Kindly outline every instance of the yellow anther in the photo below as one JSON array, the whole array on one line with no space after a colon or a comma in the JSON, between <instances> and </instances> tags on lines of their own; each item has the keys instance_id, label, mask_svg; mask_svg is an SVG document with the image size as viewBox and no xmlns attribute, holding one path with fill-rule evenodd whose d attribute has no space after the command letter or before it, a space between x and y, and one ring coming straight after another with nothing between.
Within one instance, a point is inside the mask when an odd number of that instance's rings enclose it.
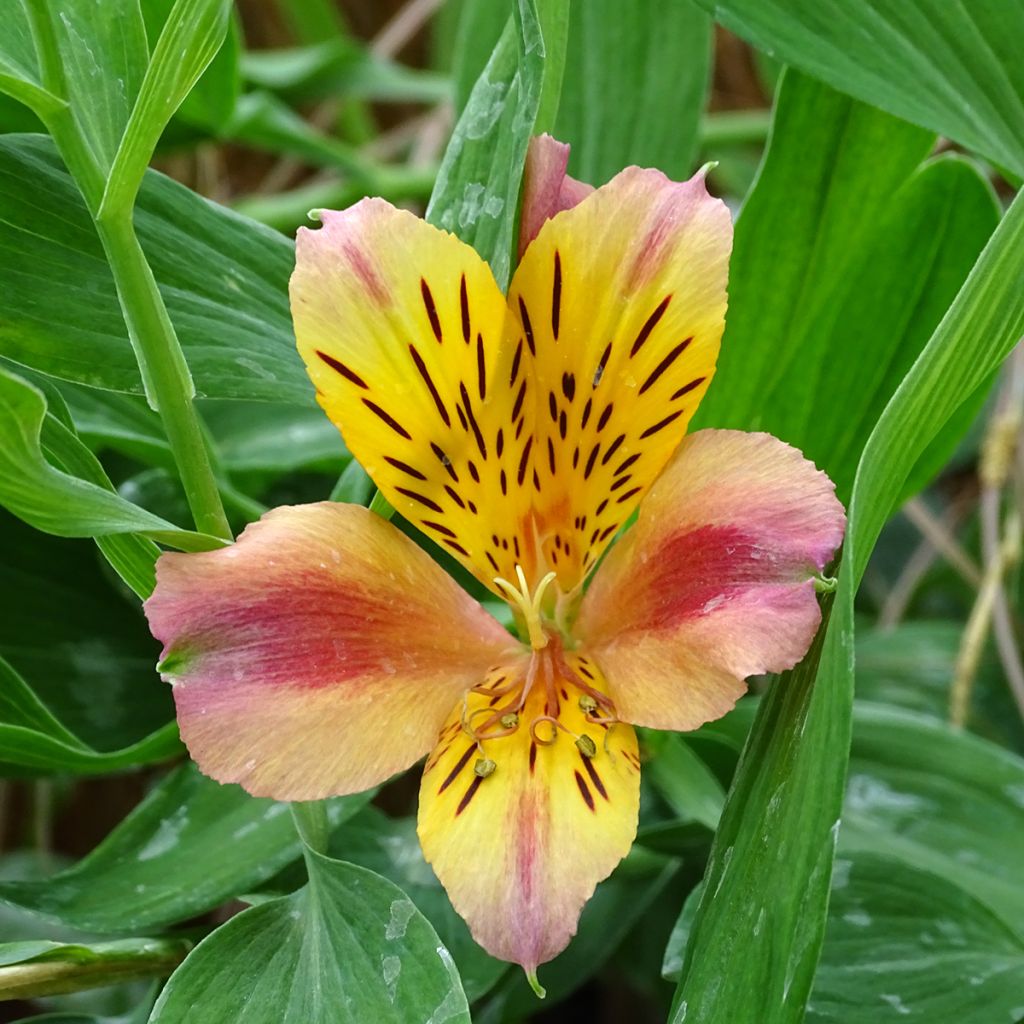
<instances>
[{"instance_id":1,"label":"yellow anther","mask_svg":"<svg viewBox=\"0 0 1024 1024\"><path fill-rule=\"evenodd\" d=\"M543 628L541 614L541 605L545 591L549 585L558 575L554 572L549 572L541 579L532 595L522 566L517 564L515 568L519 586L513 584L501 577L495 577L494 582L508 597L513 606L517 608L525 621L531 646L535 650L543 649L548 643L547 636Z\"/></svg>"}]
</instances>

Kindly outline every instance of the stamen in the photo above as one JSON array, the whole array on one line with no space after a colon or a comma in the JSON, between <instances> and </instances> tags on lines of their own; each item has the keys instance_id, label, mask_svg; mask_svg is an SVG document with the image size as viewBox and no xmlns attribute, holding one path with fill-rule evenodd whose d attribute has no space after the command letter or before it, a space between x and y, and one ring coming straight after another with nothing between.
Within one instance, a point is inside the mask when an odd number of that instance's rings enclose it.
<instances>
[{"instance_id":1,"label":"stamen","mask_svg":"<svg viewBox=\"0 0 1024 1024\"><path fill-rule=\"evenodd\" d=\"M516 564L515 569L519 585L518 587L501 577L495 577L493 581L507 595L509 600L521 613L526 625L531 646L535 650L540 650L547 646L548 639L543 627L541 617L541 606L545 590L558 574L550 571L538 583L535 592L531 595L525 573L521 565Z\"/></svg>"},{"instance_id":2,"label":"stamen","mask_svg":"<svg viewBox=\"0 0 1024 1024\"><path fill-rule=\"evenodd\" d=\"M494 760L487 758L479 758L474 764L474 774L480 778L486 778L494 773L497 766Z\"/></svg>"},{"instance_id":3,"label":"stamen","mask_svg":"<svg viewBox=\"0 0 1024 1024\"><path fill-rule=\"evenodd\" d=\"M597 751L596 744L590 736L583 734L576 741L576 745L582 755L587 758L595 758Z\"/></svg>"}]
</instances>

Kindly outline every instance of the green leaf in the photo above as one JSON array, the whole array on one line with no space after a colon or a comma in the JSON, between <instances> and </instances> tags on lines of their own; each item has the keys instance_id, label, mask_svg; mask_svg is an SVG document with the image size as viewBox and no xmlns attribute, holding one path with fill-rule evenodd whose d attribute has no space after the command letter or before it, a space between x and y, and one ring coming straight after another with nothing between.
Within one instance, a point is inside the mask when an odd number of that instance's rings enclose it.
<instances>
[{"instance_id":1,"label":"green leaf","mask_svg":"<svg viewBox=\"0 0 1024 1024\"><path fill-rule=\"evenodd\" d=\"M39 71L28 14L23 0L17 0L6 6L4 12L4 30L0 40L0 90L39 114L46 115L60 109L65 105L63 100L43 87Z\"/></svg>"},{"instance_id":2,"label":"green leaf","mask_svg":"<svg viewBox=\"0 0 1024 1024\"><path fill-rule=\"evenodd\" d=\"M426 216L431 223L452 232L471 245L488 261L501 288L508 284L516 235L519 190L528 143L540 111L546 80L559 81L565 53L547 49L558 30L545 34L545 28L560 25L566 0L545 3L540 14L535 0L516 0L514 19L505 29L485 69L480 76L459 119L441 165Z\"/></svg>"},{"instance_id":3,"label":"green leaf","mask_svg":"<svg viewBox=\"0 0 1024 1024\"><path fill-rule=\"evenodd\" d=\"M206 200L155 172L147 172L135 211L135 225L183 348L200 396L265 400L313 407L313 391L294 346L286 286L294 263L293 243L278 234ZM84 202L49 141L38 136L0 136L0 274L6 285L0 292L0 354L58 378L100 388L142 395L142 381L124 324L112 278Z\"/></svg>"},{"instance_id":4,"label":"green leaf","mask_svg":"<svg viewBox=\"0 0 1024 1024\"><path fill-rule=\"evenodd\" d=\"M985 904L1024 936L1024 895L1020 883L1020 866L1024 861L1024 760L990 743L923 716L858 702L847 792L839 845L844 855L862 851L882 854L945 878Z\"/></svg>"},{"instance_id":5,"label":"green leaf","mask_svg":"<svg viewBox=\"0 0 1024 1024\"><path fill-rule=\"evenodd\" d=\"M78 134L103 177L110 171L145 75L149 54L145 28L138 0L110 0L104 3L103 17L97 17L95 0L69 0L61 3L59 10L41 0L20 0L36 10L35 24L44 81L48 76L61 78L61 95L69 104ZM61 69L57 73L50 65L58 62ZM57 52L48 53L51 41Z\"/></svg>"},{"instance_id":6,"label":"green leaf","mask_svg":"<svg viewBox=\"0 0 1024 1024\"><path fill-rule=\"evenodd\" d=\"M130 209L152 154L166 125L219 50L227 30L231 5L230 0L176 0L155 46L136 100L113 160L99 212L100 217Z\"/></svg>"},{"instance_id":7,"label":"green leaf","mask_svg":"<svg viewBox=\"0 0 1024 1024\"><path fill-rule=\"evenodd\" d=\"M30 999L168 974L182 961L192 944L183 939L127 939L111 942L90 944L32 941L0 944L0 999Z\"/></svg>"},{"instance_id":8,"label":"green leaf","mask_svg":"<svg viewBox=\"0 0 1024 1024\"><path fill-rule=\"evenodd\" d=\"M937 1024L1017 1024L1024 1013L1024 938L954 883L878 854L863 852L851 859L837 859L828 929L811 1001L805 1020L809 1024L878 1024L908 1019Z\"/></svg>"},{"instance_id":9,"label":"green leaf","mask_svg":"<svg viewBox=\"0 0 1024 1024\"><path fill-rule=\"evenodd\" d=\"M773 686L762 702L728 798L709 863L707 892L697 913L671 1019L674 1024L729 1020L731 1024L795 1024L802 1020L823 935L831 862L842 802L852 706L853 597L879 532L917 459L954 411L998 366L1024 332L1024 198L1016 198L945 317L886 408L867 442L853 489L845 549L832 619L801 667ZM730 985L721 985L720 964L730 961Z\"/></svg>"},{"instance_id":10,"label":"green leaf","mask_svg":"<svg viewBox=\"0 0 1024 1024\"><path fill-rule=\"evenodd\" d=\"M487 992L509 968L509 964L493 959L472 939L468 927L452 907L445 891L423 858L413 818L392 820L373 807L368 807L334 835L329 852L375 872L396 884L425 916L453 957L468 999L473 1002Z\"/></svg>"},{"instance_id":11,"label":"green leaf","mask_svg":"<svg viewBox=\"0 0 1024 1024\"><path fill-rule=\"evenodd\" d=\"M201 775L193 764L186 764L167 777L83 861L45 881L0 882L0 899L76 927L100 933L140 931L189 919L253 888L300 855L301 845L286 804L251 797L237 786L222 786ZM335 827L363 806L373 793L327 801L330 826Z\"/></svg>"},{"instance_id":12,"label":"green leaf","mask_svg":"<svg viewBox=\"0 0 1024 1024\"><path fill-rule=\"evenodd\" d=\"M203 1019L226 1024L362 1024L368 1021L381 1024L470 1024L468 1005L451 957L432 928L400 889L371 871L308 852L309 885L293 895L261 904L231 919L197 947L170 979L150 1017L150 1024L184 1024L195 1020L196 1007L202 1007Z\"/></svg>"},{"instance_id":13,"label":"green leaf","mask_svg":"<svg viewBox=\"0 0 1024 1024\"><path fill-rule=\"evenodd\" d=\"M951 3L943 0L834 0L826 8L815 0L699 0L722 25L769 53L862 100L972 148L1019 174L1024 174L1024 64L1018 59L1024 47L1024 8L1018 3L990 0Z\"/></svg>"},{"instance_id":14,"label":"green leaf","mask_svg":"<svg viewBox=\"0 0 1024 1024\"><path fill-rule=\"evenodd\" d=\"M771 143L755 187L738 221L730 281L730 308L718 374L699 415L701 423L765 430L796 446L834 479L841 500L848 500L859 455L876 419L944 314L999 219L989 186L967 162L945 157L917 169L933 141L927 133L852 101L811 80L787 71L778 96ZM950 436L944 453L947 457L959 437Z\"/></svg>"},{"instance_id":15,"label":"green leaf","mask_svg":"<svg viewBox=\"0 0 1024 1024\"><path fill-rule=\"evenodd\" d=\"M216 538L182 529L118 496L98 461L76 435L55 418L47 415L46 401L41 391L0 367L0 433L7 441L0 453L0 503L35 528L58 536L75 537L138 533L184 550L206 550L223 545ZM47 461L47 453L57 465L74 472L73 476Z\"/></svg>"},{"instance_id":16,"label":"green leaf","mask_svg":"<svg viewBox=\"0 0 1024 1024\"><path fill-rule=\"evenodd\" d=\"M950 684L964 631L963 621L906 621L891 629L859 630L856 643L856 689L858 700L893 705L900 709L927 715L944 723L949 718ZM972 731L1004 746L1024 748L1024 730L995 652L987 648L980 662L973 689L973 700L968 724Z\"/></svg>"},{"instance_id":17,"label":"green leaf","mask_svg":"<svg viewBox=\"0 0 1024 1024\"><path fill-rule=\"evenodd\" d=\"M554 135L571 145L569 172L585 181L600 185L628 164L657 167L676 180L690 174L698 140L698 129L708 86L711 51L711 18L688 0L668 4L655 0L634 0L626 5L617 0L590 0L572 4L569 40L561 102Z\"/></svg>"},{"instance_id":18,"label":"green leaf","mask_svg":"<svg viewBox=\"0 0 1024 1024\"><path fill-rule=\"evenodd\" d=\"M178 108L175 119L214 133L218 132L231 117L241 89L240 52L242 47L241 32L237 17L229 17L227 32L222 46ZM149 39L157 40L177 0L147 0L141 5Z\"/></svg>"},{"instance_id":19,"label":"green leaf","mask_svg":"<svg viewBox=\"0 0 1024 1024\"><path fill-rule=\"evenodd\" d=\"M163 761L180 754L184 750L178 736L176 723L171 722L133 744L115 751L100 752L84 743L62 725L39 699L25 681L6 660L0 657L0 765L6 774L23 767L35 771L81 774L103 774L139 765Z\"/></svg>"},{"instance_id":20,"label":"green leaf","mask_svg":"<svg viewBox=\"0 0 1024 1024\"><path fill-rule=\"evenodd\" d=\"M670 733L661 733L645 730L643 734L644 747L653 755L646 766L647 776L677 816L684 821L696 821L713 831L717 827L725 797L722 785L683 737Z\"/></svg>"},{"instance_id":21,"label":"green leaf","mask_svg":"<svg viewBox=\"0 0 1024 1024\"><path fill-rule=\"evenodd\" d=\"M153 670L161 647L150 635L135 599L112 585L91 543L58 539L39 533L3 512L0 516L0 652L62 726L83 745L107 754L138 743L167 724L174 717L170 689ZM23 714L1 720L51 732L44 723L24 720Z\"/></svg>"}]
</instances>

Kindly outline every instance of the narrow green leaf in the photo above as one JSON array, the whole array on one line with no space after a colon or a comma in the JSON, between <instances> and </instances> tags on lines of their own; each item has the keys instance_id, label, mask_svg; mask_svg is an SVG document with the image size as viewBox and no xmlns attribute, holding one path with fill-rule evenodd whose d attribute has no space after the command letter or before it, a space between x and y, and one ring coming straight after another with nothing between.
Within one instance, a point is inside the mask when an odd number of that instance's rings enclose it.
<instances>
[{"instance_id":1,"label":"narrow green leaf","mask_svg":"<svg viewBox=\"0 0 1024 1024\"><path fill-rule=\"evenodd\" d=\"M803 1019L823 935L831 864L843 797L852 699L853 597L878 534L917 459L956 408L994 371L1024 333L1024 198L1016 198L948 312L883 413L867 443L854 486L844 556L832 619L801 667L773 686L761 705L726 805L707 872L708 886L695 921L671 1019L675 1024L729 1020L731 1024L796 1024ZM733 965L729 985L722 985L720 964L727 959Z\"/></svg>"},{"instance_id":2,"label":"narrow green leaf","mask_svg":"<svg viewBox=\"0 0 1024 1024\"><path fill-rule=\"evenodd\" d=\"M205 1019L223 1024L388 1024L470 1024L468 1004L451 957L427 921L399 888L368 870L312 853L308 857L310 884L291 896L264 903L236 916L200 944L173 975L154 1008L149 1024L184 1024L195 1020L196 1007L201 1007Z\"/></svg>"},{"instance_id":3,"label":"narrow green leaf","mask_svg":"<svg viewBox=\"0 0 1024 1024\"><path fill-rule=\"evenodd\" d=\"M254 887L301 854L301 841L293 825L287 804L251 797L237 786L223 786L201 775L194 765L186 764L162 781L95 850L71 868L43 881L0 882L0 899L78 928L101 933L138 931L186 920ZM372 794L328 800L328 818L333 828L362 807Z\"/></svg>"},{"instance_id":4,"label":"narrow green leaf","mask_svg":"<svg viewBox=\"0 0 1024 1024\"><path fill-rule=\"evenodd\" d=\"M257 399L313 407L313 392L295 348L286 287L294 261L293 243L281 235L207 201L155 172L147 172L135 211L136 228L182 345L200 396ZM98 388L142 394L142 382L119 308L114 283L83 200L48 139L32 136L0 136L0 274L6 285L0 292L0 354L54 376Z\"/></svg>"},{"instance_id":5,"label":"narrow green leaf","mask_svg":"<svg viewBox=\"0 0 1024 1024\"><path fill-rule=\"evenodd\" d=\"M1024 66L1019 57L1024 48L1024 6L1002 0L969 0L957 3L937 0L834 0L826 7L815 0L698 0L719 22L754 45L856 97L972 148L1019 174L1024 174Z\"/></svg>"},{"instance_id":6,"label":"narrow green leaf","mask_svg":"<svg viewBox=\"0 0 1024 1024\"><path fill-rule=\"evenodd\" d=\"M771 143L755 187L738 220L730 286L730 307L718 374L698 417L700 423L766 430L801 449L834 479L841 500L848 500L859 455L875 421L953 299L999 219L991 189L972 166L958 158L945 157L918 168L933 140L927 133L853 101L812 80L788 71L779 90ZM959 437L952 431L931 458L948 456Z\"/></svg>"},{"instance_id":7,"label":"narrow green leaf","mask_svg":"<svg viewBox=\"0 0 1024 1024\"><path fill-rule=\"evenodd\" d=\"M553 50L549 54L543 28L547 23L558 26L565 0L544 4L542 20L535 0L516 0L514 21L508 24L478 81L456 126L437 177L435 188L426 212L427 219L472 244L489 263L500 286L508 285L517 220L519 190L527 146L541 108L546 74L550 82L559 79L564 54Z\"/></svg>"},{"instance_id":8,"label":"narrow green leaf","mask_svg":"<svg viewBox=\"0 0 1024 1024\"><path fill-rule=\"evenodd\" d=\"M675 734L644 731L644 745L653 755L646 766L648 778L679 818L685 821L696 821L713 831L717 827L725 797L722 785L683 737Z\"/></svg>"},{"instance_id":9,"label":"narrow green leaf","mask_svg":"<svg viewBox=\"0 0 1024 1024\"><path fill-rule=\"evenodd\" d=\"M208 550L222 545L216 538L181 529L117 495L98 461L68 428L47 414L45 398L40 391L22 379L0 368L0 433L7 441L0 453L0 503L35 528L58 536L77 537L138 533L184 550ZM44 455L44 448L60 466L75 470L75 476L54 467Z\"/></svg>"},{"instance_id":10,"label":"narrow green leaf","mask_svg":"<svg viewBox=\"0 0 1024 1024\"><path fill-rule=\"evenodd\" d=\"M571 23L561 104L554 134L571 145L570 172L585 181L600 185L629 164L658 168L675 179L684 179L692 170L709 79L712 23L710 17L689 0L666 4L657 0L634 0L626 5L617 0L585 0L571 5Z\"/></svg>"},{"instance_id":11,"label":"narrow green leaf","mask_svg":"<svg viewBox=\"0 0 1024 1024\"><path fill-rule=\"evenodd\" d=\"M103 774L139 765L167 760L183 752L175 723L171 722L135 743L117 750L102 753L84 743L65 728L42 703L25 681L6 660L0 657L0 763L6 771L28 769L35 772L54 772L78 774Z\"/></svg>"},{"instance_id":12,"label":"narrow green leaf","mask_svg":"<svg viewBox=\"0 0 1024 1024\"><path fill-rule=\"evenodd\" d=\"M155 46L137 97L113 159L99 212L100 217L130 209L152 154L166 125L219 50L227 30L231 5L230 0L177 0Z\"/></svg>"}]
</instances>

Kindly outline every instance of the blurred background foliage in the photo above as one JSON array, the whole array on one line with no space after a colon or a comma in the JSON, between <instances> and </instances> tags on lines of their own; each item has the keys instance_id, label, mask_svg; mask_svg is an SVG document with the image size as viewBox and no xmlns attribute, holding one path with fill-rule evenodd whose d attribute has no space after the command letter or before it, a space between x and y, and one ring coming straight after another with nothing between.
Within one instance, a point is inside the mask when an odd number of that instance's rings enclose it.
<instances>
[{"instance_id":1,"label":"blurred background foliage","mask_svg":"<svg viewBox=\"0 0 1024 1024\"><path fill-rule=\"evenodd\" d=\"M887 74L841 17L826 27L800 4L723 3L719 24L690 0L581 0L540 22L546 44L562 39L561 89L516 55L508 5L491 0L238 0L221 49L163 131L134 219L194 379L221 498L235 531L273 505L324 498L369 503L373 487L316 406L292 344L286 289L293 233L311 211L381 194L469 237L507 273L512 225L469 216L471 194L445 204L444 184L465 170L444 157L458 118L462 137L518 146L514 125L495 128L485 90L510 80L541 126L573 144L571 172L598 185L632 162L682 177L712 160L711 188L739 212L728 328L717 380L700 412L700 425L771 430L829 470L847 504L868 438L949 311L1020 181L1022 83L998 78L1007 56L992 51L973 78L954 65L944 86L920 60L892 103L878 84ZM352 880L307 857L281 807L208 782L186 764L136 596L151 586L153 542L201 547L159 418L149 407L87 205L26 107L0 94L0 373L4 483L0 583L0 964L92 963L107 987L0 1001L0 1021L145 1022L161 978L206 934L220 943L177 973L152 1020L178 1022L201 991L209 1022L242 1019L215 998L245 972L233 959L258 934L279 936L262 969L285 986L298 971L327 970L288 952L279 895L296 901L309 871L344 902ZM979 356L978 378L950 363L958 397L876 511L881 535L863 541L856 604L856 695L851 759L824 947L806 1020L842 1024L903 1019L980 1024L1024 1020L1024 671L1021 664L1024 359L1018 348L998 373ZM368 796L330 802L331 855L376 872L382 911L399 885L452 953L476 1022L686 1021L686 986L742 985L773 967L758 937L768 902L734 918L733 936L701 902L701 878L715 879L737 811L711 846L765 680L733 714L686 737L648 733L640 838L633 852L588 906L570 950L540 972L550 999L539 1005L518 973L477 949L419 854L414 827L416 780L407 776ZM780 787L809 777L842 744L845 726L819 732L817 762L779 768ZM172 0L143 0L151 40L169 15ZM801 858L820 848L824 810L809 817ZM784 1020L755 1009L787 994L746 992L750 1020ZM806 679L784 680L809 710L816 659ZM517 177L521 151L487 170ZM58 523L62 499L82 522ZM73 491L55 468L94 488ZM759 798L739 784L734 806ZM803 810L790 798L789 833ZM839 671L818 684L842 688Z\"/></svg>"}]
</instances>

